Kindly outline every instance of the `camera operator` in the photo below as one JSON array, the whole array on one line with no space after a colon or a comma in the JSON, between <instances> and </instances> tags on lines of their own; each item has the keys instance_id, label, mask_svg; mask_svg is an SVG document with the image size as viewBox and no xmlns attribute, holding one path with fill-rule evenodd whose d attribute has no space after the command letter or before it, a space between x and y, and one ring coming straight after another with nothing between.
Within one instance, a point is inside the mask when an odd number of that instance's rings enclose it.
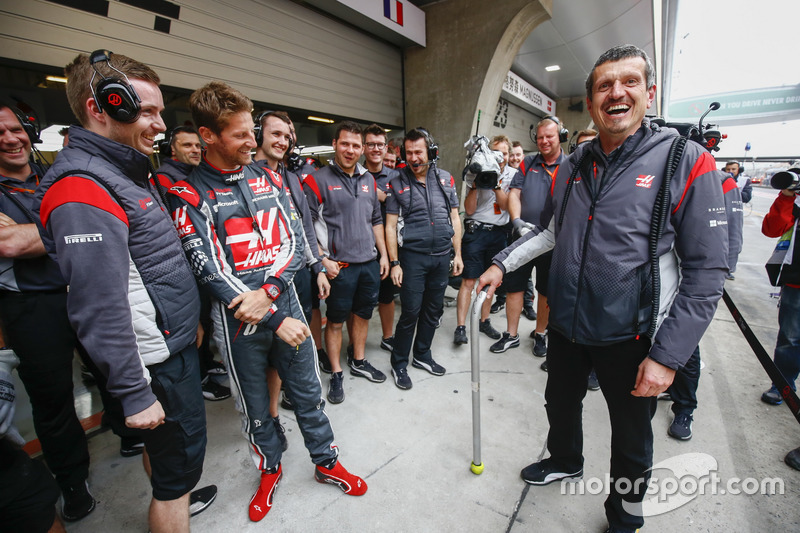
<instances>
[{"instance_id":1,"label":"camera operator","mask_svg":"<svg viewBox=\"0 0 800 533\"><path fill-rule=\"evenodd\" d=\"M457 299L457 327L454 333L454 343L458 345L468 343L465 324L470 302L470 298L476 280L491 264L492 258L507 245L507 235L506 226L509 222L508 205L508 192L510 183L518 171L507 164L512 142L505 136L501 135L493 138L490 143L490 149L502 152L501 174L498 176L496 185L491 189L482 189L477 179L470 186L464 202L466 217L464 222L465 232L462 243L464 267L462 280ZM481 312L480 331L495 340L501 339L501 334L492 327L489 319L491 299L487 299L484 303ZM515 345L519 344L518 337L507 342L517 341ZM503 338L499 343L508 340Z\"/></svg>"},{"instance_id":2,"label":"camera operator","mask_svg":"<svg viewBox=\"0 0 800 533\"><path fill-rule=\"evenodd\" d=\"M784 240L789 240L792 245L788 248L793 251L792 257L785 260L782 266L780 279L781 289L778 320L779 328L774 357L775 364L790 384L796 391L796 380L800 371L800 252L797 247L796 237L798 222L800 218L800 202L795 184L791 188L783 189L773 203L762 224L762 233L768 237L780 237ZM760 397L764 402L773 405L782 404L782 396L774 384ZM800 471L800 447L788 452L784 460L786 464Z\"/></svg>"}]
</instances>

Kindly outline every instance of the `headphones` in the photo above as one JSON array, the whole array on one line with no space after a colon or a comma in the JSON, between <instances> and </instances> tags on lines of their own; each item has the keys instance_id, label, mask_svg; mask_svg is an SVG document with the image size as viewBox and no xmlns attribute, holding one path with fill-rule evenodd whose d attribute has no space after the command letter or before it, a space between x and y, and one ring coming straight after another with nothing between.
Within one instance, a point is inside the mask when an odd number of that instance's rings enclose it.
<instances>
[{"instance_id":1,"label":"headphones","mask_svg":"<svg viewBox=\"0 0 800 533\"><path fill-rule=\"evenodd\" d=\"M411 132L417 132L421 134L425 141L427 149L428 163L434 163L439 157L439 148L435 141L426 128L418 127L413 129L406 134L406 139ZM405 138L400 147L400 156L403 161L407 161L405 146Z\"/></svg>"},{"instance_id":2,"label":"headphones","mask_svg":"<svg viewBox=\"0 0 800 533\"><path fill-rule=\"evenodd\" d=\"M164 138L157 143L159 153L161 157L165 157L167 158L172 157L172 149L171 145L174 137L178 130L185 126L176 126L169 131Z\"/></svg>"},{"instance_id":3,"label":"headphones","mask_svg":"<svg viewBox=\"0 0 800 533\"><path fill-rule=\"evenodd\" d=\"M562 143L567 142L569 138L569 132L562 124L562 123L558 117L554 115L547 115L540 120L536 128L538 132L538 127L543 121L548 120L555 122L559 129L558 133L559 135L559 142Z\"/></svg>"},{"instance_id":4,"label":"headphones","mask_svg":"<svg viewBox=\"0 0 800 533\"><path fill-rule=\"evenodd\" d=\"M0 104L4 107L8 107L14 114L26 133L32 145L33 144L43 143L40 137L40 128L38 124L38 118L32 108L29 113L23 113L19 106L20 103L28 107L24 102L17 102L17 104L13 104L9 101L2 101Z\"/></svg>"},{"instance_id":5,"label":"headphones","mask_svg":"<svg viewBox=\"0 0 800 533\"><path fill-rule=\"evenodd\" d=\"M263 120L269 116L275 116L276 111L272 110L268 110L260 113L255 119L254 131L257 147L261 147L264 141ZM292 135L286 153L291 154L294 147L294 135Z\"/></svg>"},{"instance_id":6,"label":"headphones","mask_svg":"<svg viewBox=\"0 0 800 533\"><path fill-rule=\"evenodd\" d=\"M106 50L97 50L90 55L90 62L94 71L90 80L90 91L100 111L107 113L109 117L116 121L124 123L131 123L137 120L141 111L140 98L126 75L114 67L110 62L111 52ZM106 63L110 69L120 74L122 78L105 76L98 70L97 63ZM92 87L95 76L99 76L100 80L95 88Z\"/></svg>"}]
</instances>

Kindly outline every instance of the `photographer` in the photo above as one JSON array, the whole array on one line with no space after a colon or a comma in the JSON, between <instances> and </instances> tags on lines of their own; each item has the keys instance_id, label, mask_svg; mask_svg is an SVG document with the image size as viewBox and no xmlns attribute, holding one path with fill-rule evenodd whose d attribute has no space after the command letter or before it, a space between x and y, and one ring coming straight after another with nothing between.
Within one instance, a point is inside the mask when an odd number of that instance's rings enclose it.
<instances>
[{"instance_id":1,"label":"photographer","mask_svg":"<svg viewBox=\"0 0 800 533\"><path fill-rule=\"evenodd\" d=\"M779 237L790 242L789 250L793 250L792 255L782 265L780 278L781 290L778 319L779 325L778 337L774 354L774 363L795 390L795 382L800 372L800 254L795 241L798 217L800 219L800 207L797 196L797 191L792 188L782 190L763 219L762 233L768 237ZM760 397L764 402L773 405L782 404L782 396L774 384ZM785 462L794 469L800 470L800 448L796 448L786 455Z\"/></svg>"},{"instance_id":2,"label":"photographer","mask_svg":"<svg viewBox=\"0 0 800 533\"><path fill-rule=\"evenodd\" d=\"M457 316L458 324L454 334L454 344L467 344L466 318L470 303L470 296L478 276L490 266L493 257L507 246L507 232L505 228L509 221L508 206L508 192L511 181L519 171L508 165L511 143L507 137L501 135L493 138L489 145L492 150L500 151L503 155L500 174L495 185L492 189L481 188L480 180L476 179L469 187L464 203L466 213L463 246L464 272L457 300ZM491 326L489 319L491 299L487 299L484 303L481 312L480 331L495 340L501 339L501 334ZM519 344L518 337L514 339L503 338L500 342L506 342Z\"/></svg>"}]
</instances>

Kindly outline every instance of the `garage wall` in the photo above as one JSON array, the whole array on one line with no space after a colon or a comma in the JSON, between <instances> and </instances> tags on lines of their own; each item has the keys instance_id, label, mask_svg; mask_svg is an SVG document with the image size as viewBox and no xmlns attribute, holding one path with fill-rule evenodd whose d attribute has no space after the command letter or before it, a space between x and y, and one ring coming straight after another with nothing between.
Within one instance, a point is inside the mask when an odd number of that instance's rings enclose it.
<instances>
[{"instance_id":1,"label":"garage wall","mask_svg":"<svg viewBox=\"0 0 800 533\"><path fill-rule=\"evenodd\" d=\"M521 141L525 153L537 151L536 143L530 138L530 126L538 123L541 118L527 110L509 101L504 98L500 98L496 109L493 115L488 117L482 116L481 121L482 125L484 120L491 124L488 129L487 135L490 139L496 135L505 135L512 141Z\"/></svg>"},{"instance_id":2,"label":"garage wall","mask_svg":"<svg viewBox=\"0 0 800 533\"><path fill-rule=\"evenodd\" d=\"M193 90L213 79L226 81L256 101L399 126L403 124L402 97L402 54L401 50L287 0L194 0L190 2L155 0L141 2L148 10L118 0L0 0L0 57L63 68L78 53L103 48L130 56L151 65L161 76L163 84Z\"/></svg>"}]
</instances>

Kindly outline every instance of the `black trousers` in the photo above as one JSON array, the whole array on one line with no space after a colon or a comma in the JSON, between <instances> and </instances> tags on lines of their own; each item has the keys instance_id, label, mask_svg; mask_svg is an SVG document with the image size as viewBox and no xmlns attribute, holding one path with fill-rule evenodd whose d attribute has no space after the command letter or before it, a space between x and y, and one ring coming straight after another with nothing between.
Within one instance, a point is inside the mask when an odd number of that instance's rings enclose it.
<instances>
[{"instance_id":1,"label":"black trousers","mask_svg":"<svg viewBox=\"0 0 800 533\"><path fill-rule=\"evenodd\" d=\"M88 478L89 456L85 433L77 417L74 406L72 375L73 352L76 344L76 336L68 321L66 305L67 293L30 292L24 293L0 291L0 319L7 344L15 351L20 360L18 371L31 402L34 426L48 465L62 489L84 482Z\"/></svg>"},{"instance_id":2,"label":"black trousers","mask_svg":"<svg viewBox=\"0 0 800 533\"><path fill-rule=\"evenodd\" d=\"M683 413L692 414L697 407L697 397L696 395L699 383L701 362L699 349L699 345L695 349L690 358L685 365L676 372L672 385L666 391L670 393L673 402L672 409L673 413L678 414Z\"/></svg>"},{"instance_id":3,"label":"black trousers","mask_svg":"<svg viewBox=\"0 0 800 533\"><path fill-rule=\"evenodd\" d=\"M413 340L413 353L415 360L428 361L432 360L431 345L439 319L442 315L444 298L449 276L449 255L431 255L405 250L401 248L399 252L399 258L403 272L402 285L400 289L401 307L401 314L396 325L391 360L392 367L396 369L407 368Z\"/></svg>"},{"instance_id":4,"label":"black trousers","mask_svg":"<svg viewBox=\"0 0 800 533\"><path fill-rule=\"evenodd\" d=\"M582 402L587 392L587 378L593 366L608 406L612 431L610 473L612 480L625 479L641 490L620 494L613 482L605 504L606 514L610 527L635 530L643 525L644 519L634 511L645 495L652 465L653 439L651 420L656 410L656 397L640 398L632 395L639 365L649 352L651 342L646 338L626 341L607 346L592 346L573 343L551 328L547 355L548 377L545 394L547 415L549 420L548 449L554 462L566 472L575 472L583 468ZM623 500L630 503L625 507L634 510L633 514L623 509Z\"/></svg>"}]
</instances>

